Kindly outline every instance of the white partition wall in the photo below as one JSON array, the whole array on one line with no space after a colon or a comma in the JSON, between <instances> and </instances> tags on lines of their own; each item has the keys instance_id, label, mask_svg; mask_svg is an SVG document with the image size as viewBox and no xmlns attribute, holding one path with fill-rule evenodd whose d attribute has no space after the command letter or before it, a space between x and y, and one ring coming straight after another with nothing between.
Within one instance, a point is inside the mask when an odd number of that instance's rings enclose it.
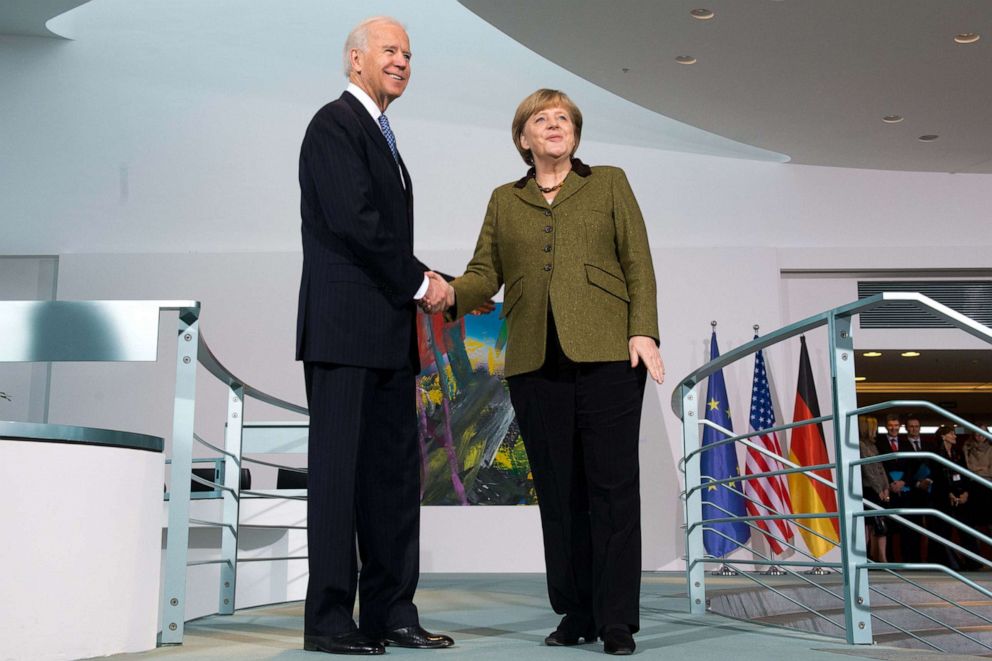
<instances>
[{"instance_id":1,"label":"white partition wall","mask_svg":"<svg viewBox=\"0 0 992 661\"><path fill-rule=\"evenodd\" d=\"M0 603L0 659L5 661L74 659L153 649L156 644L159 585L160 514L162 494L163 454L157 451L0 438L0 524L3 528L0 561L3 573Z\"/></svg>"}]
</instances>

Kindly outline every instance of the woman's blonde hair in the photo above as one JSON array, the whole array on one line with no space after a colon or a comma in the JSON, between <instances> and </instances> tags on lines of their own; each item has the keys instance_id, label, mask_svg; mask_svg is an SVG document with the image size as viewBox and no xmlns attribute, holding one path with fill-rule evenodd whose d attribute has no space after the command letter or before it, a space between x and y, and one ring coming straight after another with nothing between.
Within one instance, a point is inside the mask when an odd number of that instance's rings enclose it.
<instances>
[{"instance_id":1,"label":"woman's blonde hair","mask_svg":"<svg viewBox=\"0 0 992 661\"><path fill-rule=\"evenodd\" d=\"M578 147L580 141L582 125L582 115L580 110L564 92L551 89L539 89L525 98L519 105L515 113L511 126L513 143L526 164L533 165L533 158L531 150L522 148L520 141L526 122L536 113L552 107L562 107L569 113L574 129L575 142L570 157L573 156Z\"/></svg>"}]
</instances>

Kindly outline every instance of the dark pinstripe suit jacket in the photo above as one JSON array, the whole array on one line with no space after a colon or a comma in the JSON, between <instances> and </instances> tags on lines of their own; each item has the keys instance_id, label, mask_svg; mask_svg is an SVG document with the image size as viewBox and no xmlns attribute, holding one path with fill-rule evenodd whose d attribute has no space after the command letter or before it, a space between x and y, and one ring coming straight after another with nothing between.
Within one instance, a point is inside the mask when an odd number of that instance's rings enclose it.
<instances>
[{"instance_id":1,"label":"dark pinstripe suit jacket","mask_svg":"<svg viewBox=\"0 0 992 661\"><path fill-rule=\"evenodd\" d=\"M297 359L397 370L417 363L414 294L421 285L426 267L413 256L413 203L411 182L406 168L401 166L406 186L378 125L355 97L348 92L319 110L309 124L301 149L299 172L301 199L303 266L297 318Z\"/></svg>"}]
</instances>

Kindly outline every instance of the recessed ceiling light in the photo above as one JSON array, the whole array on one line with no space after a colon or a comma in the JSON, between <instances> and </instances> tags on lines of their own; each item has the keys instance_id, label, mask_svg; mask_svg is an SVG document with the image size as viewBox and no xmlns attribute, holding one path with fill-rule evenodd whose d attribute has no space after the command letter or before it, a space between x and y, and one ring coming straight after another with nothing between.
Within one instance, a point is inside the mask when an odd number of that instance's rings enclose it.
<instances>
[{"instance_id":1,"label":"recessed ceiling light","mask_svg":"<svg viewBox=\"0 0 992 661\"><path fill-rule=\"evenodd\" d=\"M624 67L621 69L624 74L628 73L631 70L627 67Z\"/></svg>"},{"instance_id":2,"label":"recessed ceiling light","mask_svg":"<svg viewBox=\"0 0 992 661\"><path fill-rule=\"evenodd\" d=\"M882 352L876 351L871 351L861 354L865 357L879 357L883 355Z\"/></svg>"},{"instance_id":3,"label":"recessed ceiling light","mask_svg":"<svg viewBox=\"0 0 992 661\"><path fill-rule=\"evenodd\" d=\"M699 20L710 20L715 16L714 12L708 9L702 8L699 8L690 10L690 15Z\"/></svg>"},{"instance_id":4,"label":"recessed ceiling light","mask_svg":"<svg viewBox=\"0 0 992 661\"><path fill-rule=\"evenodd\" d=\"M854 380L857 382L861 382L866 380L866 377L862 376L856 376Z\"/></svg>"},{"instance_id":5,"label":"recessed ceiling light","mask_svg":"<svg viewBox=\"0 0 992 661\"><path fill-rule=\"evenodd\" d=\"M900 354L903 357L911 358L914 357L918 357L921 355L920 352L914 351L907 351Z\"/></svg>"},{"instance_id":6,"label":"recessed ceiling light","mask_svg":"<svg viewBox=\"0 0 992 661\"><path fill-rule=\"evenodd\" d=\"M903 116L899 115L887 115L882 118L882 122L893 124L902 122L904 120Z\"/></svg>"},{"instance_id":7,"label":"recessed ceiling light","mask_svg":"<svg viewBox=\"0 0 992 661\"><path fill-rule=\"evenodd\" d=\"M954 41L959 44L971 44L979 41L981 37L978 33L961 33L954 36Z\"/></svg>"},{"instance_id":8,"label":"recessed ceiling light","mask_svg":"<svg viewBox=\"0 0 992 661\"><path fill-rule=\"evenodd\" d=\"M695 57L688 55L680 55L675 58L676 62L683 64L694 64L698 61Z\"/></svg>"},{"instance_id":9,"label":"recessed ceiling light","mask_svg":"<svg viewBox=\"0 0 992 661\"><path fill-rule=\"evenodd\" d=\"M936 141L939 137L939 135L933 134L928 134L926 135L919 136L918 140L924 142L929 142Z\"/></svg>"}]
</instances>

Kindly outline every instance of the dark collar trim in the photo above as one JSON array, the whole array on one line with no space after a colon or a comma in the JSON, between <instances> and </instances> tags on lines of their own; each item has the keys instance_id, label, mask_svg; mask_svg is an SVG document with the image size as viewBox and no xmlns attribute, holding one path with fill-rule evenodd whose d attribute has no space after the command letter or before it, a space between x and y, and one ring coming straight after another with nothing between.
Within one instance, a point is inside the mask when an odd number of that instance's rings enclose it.
<instances>
[{"instance_id":1,"label":"dark collar trim","mask_svg":"<svg viewBox=\"0 0 992 661\"><path fill-rule=\"evenodd\" d=\"M571 159L572 171L583 178L592 175L592 168L576 158ZM523 189L529 180L535 178L536 174L535 168L531 167L528 171L527 174L515 183L514 187L518 189Z\"/></svg>"}]
</instances>

